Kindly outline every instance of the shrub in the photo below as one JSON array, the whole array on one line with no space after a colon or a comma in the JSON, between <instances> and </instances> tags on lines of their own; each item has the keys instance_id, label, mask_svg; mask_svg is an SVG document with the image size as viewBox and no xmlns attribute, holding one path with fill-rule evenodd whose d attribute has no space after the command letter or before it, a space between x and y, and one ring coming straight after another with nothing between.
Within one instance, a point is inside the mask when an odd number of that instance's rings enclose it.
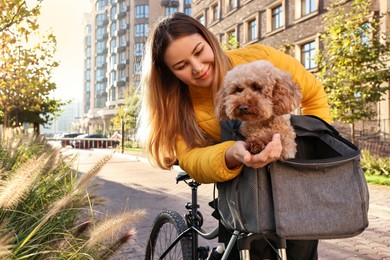
<instances>
[{"instance_id":1,"label":"shrub","mask_svg":"<svg viewBox=\"0 0 390 260\"><path fill-rule=\"evenodd\" d=\"M98 163L90 170L81 176L75 171L71 169L70 165L75 158L63 158L59 150L51 147L41 138L13 130L15 131L6 131L0 139L0 258L25 259L106 259L117 252L121 246L134 236L135 231L131 228L122 232L123 228L129 226L142 217L143 211L137 210L99 220L95 219L93 206L101 203L104 199L91 193L92 180L110 158L108 155Z\"/></svg>"},{"instance_id":2,"label":"shrub","mask_svg":"<svg viewBox=\"0 0 390 260\"><path fill-rule=\"evenodd\" d=\"M370 152L366 150L362 150L362 154L361 165L366 175L371 176L379 176L390 179L390 157L381 157L370 154Z\"/></svg>"}]
</instances>

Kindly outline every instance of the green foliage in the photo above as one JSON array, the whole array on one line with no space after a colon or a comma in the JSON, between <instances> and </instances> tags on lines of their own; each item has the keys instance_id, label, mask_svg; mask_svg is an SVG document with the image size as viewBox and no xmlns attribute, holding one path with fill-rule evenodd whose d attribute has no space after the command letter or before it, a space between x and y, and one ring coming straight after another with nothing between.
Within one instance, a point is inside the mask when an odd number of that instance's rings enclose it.
<instances>
[{"instance_id":1,"label":"green foliage","mask_svg":"<svg viewBox=\"0 0 390 260\"><path fill-rule=\"evenodd\" d=\"M0 2L1 11L4 16L0 20L0 44L1 48L0 63L0 109L3 113L0 119L4 124L5 127L17 127L26 121L36 125L41 124L49 124L61 111L61 106L67 104L60 100L54 99L49 95L57 88L51 77L53 69L57 67L58 63L54 58L54 54L56 50L56 39L54 35L50 33L46 35L40 35L38 31L39 27L37 20L39 14L40 8L39 4L28 10L25 1L12 0Z\"/></svg>"},{"instance_id":2,"label":"green foliage","mask_svg":"<svg viewBox=\"0 0 390 260\"><path fill-rule=\"evenodd\" d=\"M240 43L239 42L235 36L231 35L229 38L227 43L221 43L221 45L222 49L226 51L229 50L238 49L240 47Z\"/></svg>"},{"instance_id":3,"label":"green foliage","mask_svg":"<svg viewBox=\"0 0 390 260\"><path fill-rule=\"evenodd\" d=\"M390 157L380 157L370 154L370 152L363 149L362 154L361 165L366 175L379 176L385 177L390 179Z\"/></svg>"},{"instance_id":4,"label":"green foliage","mask_svg":"<svg viewBox=\"0 0 390 260\"><path fill-rule=\"evenodd\" d=\"M31 9L28 8L25 0L2 0L0 3L0 32L7 30L15 24L18 24L25 20L30 24L34 25L34 23L28 18L36 16L40 14L40 5L35 6ZM43 0L36 0L40 4Z\"/></svg>"},{"instance_id":5,"label":"green foliage","mask_svg":"<svg viewBox=\"0 0 390 260\"><path fill-rule=\"evenodd\" d=\"M129 94L125 99L125 104L122 106L118 107L116 115L111 119L111 123L113 124L113 128L116 129L121 129L122 123L126 124L125 125L125 130L127 131L130 129L135 130L137 126L137 119L139 115L141 102L139 90L137 90L134 88L130 88Z\"/></svg>"},{"instance_id":6,"label":"green foliage","mask_svg":"<svg viewBox=\"0 0 390 260\"><path fill-rule=\"evenodd\" d=\"M388 82L390 75L390 69L384 58L390 54L388 45L381 43L385 36L379 34L379 16L370 12L371 1L367 0L353 0L350 10L343 5L338 4L339 1L333 0L331 5L324 17L324 25L325 33L320 36L325 45L323 50L318 52L317 59L317 63L321 69L318 75L324 85L329 98L333 118L349 124L353 124L360 120L371 119L376 116L376 103L383 99L383 94L389 89Z\"/></svg>"},{"instance_id":7,"label":"green foliage","mask_svg":"<svg viewBox=\"0 0 390 260\"><path fill-rule=\"evenodd\" d=\"M120 234L120 229L137 220L143 215L143 211L133 211L103 219L97 219L93 206L98 205L104 200L94 194L93 178L110 158L105 158L84 174L80 176L70 166L75 158L63 158L58 150L51 148L44 140L33 135L15 131L6 131L0 139L0 259L107 259L135 234L132 230Z\"/></svg>"}]
</instances>

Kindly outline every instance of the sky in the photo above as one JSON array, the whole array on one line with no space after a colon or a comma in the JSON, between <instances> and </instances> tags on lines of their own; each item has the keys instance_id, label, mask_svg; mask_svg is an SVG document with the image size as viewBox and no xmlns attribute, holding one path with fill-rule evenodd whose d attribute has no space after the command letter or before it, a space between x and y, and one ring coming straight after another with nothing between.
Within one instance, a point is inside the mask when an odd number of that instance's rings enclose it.
<instances>
[{"instance_id":1,"label":"sky","mask_svg":"<svg viewBox=\"0 0 390 260\"><path fill-rule=\"evenodd\" d=\"M57 86L57 90L53 93L55 98L60 98L63 100L82 100L84 47L83 42L83 14L89 12L90 8L90 0L44 0L42 4L41 13L39 20L41 32L49 32L51 29L57 40L57 48L56 57L60 64L53 72L53 80ZM34 4L34 0L27 1L29 5Z\"/></svg>"}]
</instances>

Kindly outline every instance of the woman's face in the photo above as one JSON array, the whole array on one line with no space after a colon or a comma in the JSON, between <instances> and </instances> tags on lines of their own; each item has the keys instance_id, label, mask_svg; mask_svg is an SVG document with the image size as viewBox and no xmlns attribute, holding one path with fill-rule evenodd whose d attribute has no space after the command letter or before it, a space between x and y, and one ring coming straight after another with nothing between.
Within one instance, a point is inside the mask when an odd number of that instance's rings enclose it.
<instances>
[{"instance_id":1,"label":"woman's face","mask_svg":"<svg viewBox=\"0 0 390 260\"><path fill-rule=\"evenodd\" d=\"M164 55L164 60L169 69L172 71L175 76L187 85L193 87L202 87L206 88L211 86L214 76L214 54L211 47L203 37L199 33L190 35L175 39L169 44Z\"/></svg>"}]
</instances>

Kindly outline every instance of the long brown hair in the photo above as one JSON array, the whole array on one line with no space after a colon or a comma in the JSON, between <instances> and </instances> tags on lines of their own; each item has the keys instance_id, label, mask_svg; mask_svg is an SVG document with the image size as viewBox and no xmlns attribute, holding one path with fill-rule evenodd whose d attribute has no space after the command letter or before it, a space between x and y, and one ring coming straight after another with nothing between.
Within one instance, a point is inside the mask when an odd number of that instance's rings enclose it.
<instances>
[{"instance_id":1,"label":"long brown hair","mask_svg":"<svg viewBox=\"0 0 390 260\"><path fill-rule=\"evenodd\" d=\"M207 42L211 47L214 53L215 61L215 73L211 89L214 99L225 74L231 67L228 57L224 53L214 35L199 22L195 19L182 13L175 13L163 19L151 30L146 46L142 70L142 93L141 126L139 130L139 134L144 136L143 140L145 148L148 154L158 166L164 169L169 169L176 162L176 141L179 136L186 142L189 149L207 145L208 141L207 137L197 123L188 87L178 79L174 75L166 65L164 59L165 52L169 44L174 40L178 38L194 34L200 34Z\"/></svg>"}]
</instances>

